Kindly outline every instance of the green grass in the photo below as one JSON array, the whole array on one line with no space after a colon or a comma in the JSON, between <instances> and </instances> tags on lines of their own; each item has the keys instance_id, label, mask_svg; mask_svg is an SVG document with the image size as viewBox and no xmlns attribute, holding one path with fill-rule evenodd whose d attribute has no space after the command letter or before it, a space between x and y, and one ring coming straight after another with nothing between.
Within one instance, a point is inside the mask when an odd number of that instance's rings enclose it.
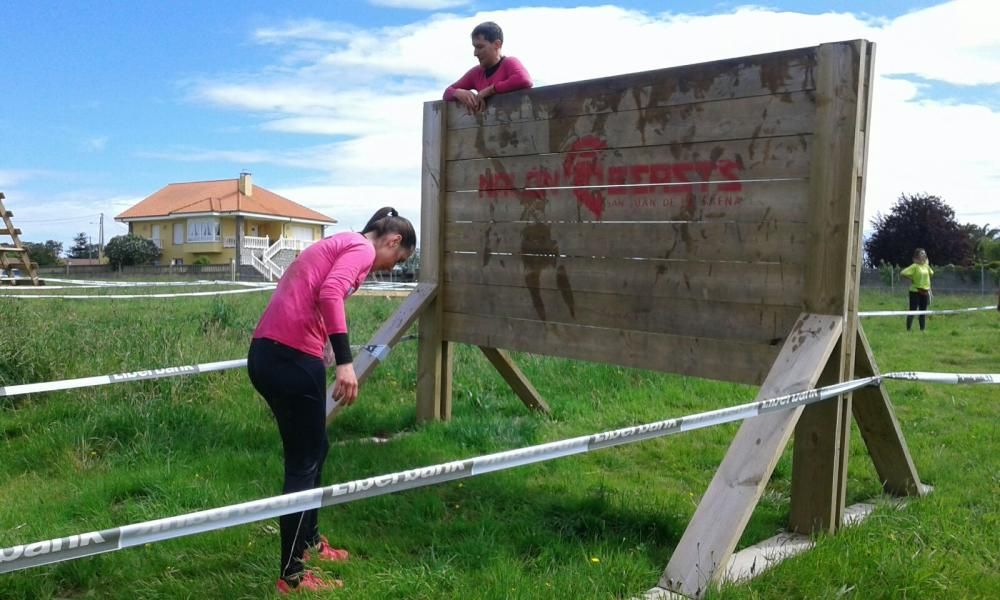
<instances>
[{"instance_id":1,"label":"green grass","mask_svg":"<svg viewBox=\"0 0 1000 600\"><path fill-rule=\"evenodd\" d=\"M737 427L728 425L321 510L321 527L334 543L352 551L352 560L330 571L347 582L336 598L628 598L654 586ZM241 369L204 375L0 399L0 548L275 495L281 490L281 450L272 418ZM713 598L1000 598L997 533L1000 529L1000 472L997 388L894 383L887 384L920 474L936 491L898 511L883 503L863 525L818 540L816 549L786 562L748 584L711 593ZM477 350L460 346L455 359L454 420L420 426L414 424L415 343L403 343L365 385L360 401L330 426L331 448L324 476L328 484L751 401L756 388L622 368L516 354L518 363L554 409L551 418L528 412ZM5 327L0 342L0 384L15 384L244 357L251 331L268 298L267 292L229 297L124 301L0 300ZM278 561L278 534L273 520L0 576L0 598L270 598ZM995 312L933 317L926 333L904 331L901 318L864 320L880 369L1000 373L1000 320ZM788 513L791 461L787 451L742 539L741 548L771 536L783 526ZM354 343L362 342L392 313L399 301L359 297L348 303ZM850 456L849 504L879 496L880 484L855 429ZM862 297L863 310L902 308L903 299L871 294ZM980 297L938 297L934 308L986 304ZM363 438L405 433L384 444L369 444Z\"/></svg>"}]
</instances>

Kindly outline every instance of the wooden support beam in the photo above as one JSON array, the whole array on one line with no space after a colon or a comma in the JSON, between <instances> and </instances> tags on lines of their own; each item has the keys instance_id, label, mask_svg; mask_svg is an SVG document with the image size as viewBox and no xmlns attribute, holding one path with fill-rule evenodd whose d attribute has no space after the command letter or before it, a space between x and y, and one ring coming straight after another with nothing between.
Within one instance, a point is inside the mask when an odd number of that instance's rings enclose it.
<instances>
[{"instance_id":1,"label":"wooden support beam","mask_svg":"<svg viewBox=\"0 0 1000 600\"><path fill-rule=\"evenodd\" d=\"M516 394L528 408L551 414L551 409L530 382L505 351L494 348L479 346L480 349Z\"/></svg>"},{"instance_id":2,"label":"wooden support beam","mask_svg":"<svg viewBox=\"0 0 1000 600\"><path fill-rule=\"evenodd\" d=\"M795 429L793 451L793 471L791 497L797 499L790 505L789 530L807 535L815 531L832 531L838 521L837 493L831 490L837 490L840 475L841 435L845 425L841 419L842 398L836 398L805 407ZM817 386L831 385L840 382L840 342L838 342L818 381Z\"/></svg>"},{"instance_id":3,"label":"wooden support beam","mask_svg":"<svg viewBox=\"0 0 1000 600\"><path fill-rule=\"evenodd\" d=\"M442 281L444 188L442 184L445 173L446 116L448 103L438 101L424 103L423 122L423 158L421 196L420 281L438 284ZM418 422L449 419L451 411L451 391L452 363L450 343L443 338L443 301L435 297L420 319L417 370L417 399L416 414Z\"/></svg>"},{"instance_id":4,"label":"wooden support beam","mask_svg":"<svg viewBox=\"0 0 1000 600\"><path fill-rule=\"evenodd\" d=\"M694 514L659 582L660 587L692 597L699 597L722 575L733 551L789 439L802 411L800 407L749 419L742 424ZM803 314L789 333L776 360L757 395L759 400L813 388L842 334L843 318L838 316Z\"/></svg>"},{"instance_id":5,"label":"wooden support beam","mask_svg":"<svg viewBox=\"0 0 1000 600\"><path fill-rule=\"evenodd\" d=\"M380 361L377 356L384 358L381 347L391 349L437 296L437 285L422 283L415 288L394 313L369 340L367 345L376 347L375 352L364 350L355 357L354 364L355 372L359 385L362 385ZM335 406L332 399L333 383L327 389L326 397L327 407L326 412L327 425L335 418L341 407Z\"/></svg>"},{"instance_id":6,"label":"wooden support beam","mask_svg":"<svg viewBox=\"0 0 1000 600\"><path fill-rule=\"evenodd\" d=\"M859 250L863 209L862 165L865 155L865 130L868 113L871 43L860 40L848 43L826 44L819 46L816 78L817 110L810 173L809 239L807 246L804 303L806 310L816 313L838 315L844 317L844 330L827 377L827 383L849 380L853 377L859 270ZM842 523L847 479L846 471L850 429L851 395L847 394L806 408L798 426L796 449L793 462L790 530L805 534L836 529Z\"/></svg>"},{"instance_id":7,"label":"wooden support beam","mask_svg":"<svg viewBox=\"0 0 1000 600\"><path fill-rule=\"evenodd\" d=\"M21 235L22 231L19 229L14 229L0 228L0 235Z\"/></svg>"},{"instance_id":8,"label":"wooden support beam","mask_svg":"<svg viewBox=\"0 0 1000 600\"><path fill-rule=\"evenodd\" d=\"M864 441L886 493L898 496L917 496L925 494L925 487L921 482L884 385L861 388L855 392L852 405L853 413ZM880 375L863 329L858 326L855 362L855 373L858 378Z\"/></svg>"}]
</instances>

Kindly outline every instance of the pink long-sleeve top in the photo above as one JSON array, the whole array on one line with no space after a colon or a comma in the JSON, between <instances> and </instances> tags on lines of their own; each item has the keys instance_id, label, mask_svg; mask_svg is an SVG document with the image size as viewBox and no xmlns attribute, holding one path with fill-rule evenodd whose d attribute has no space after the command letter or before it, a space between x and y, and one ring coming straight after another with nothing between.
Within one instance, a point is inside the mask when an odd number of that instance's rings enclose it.
<instances>
[{"instance_id":1,"label":"pink long-sleeve top","mask_svg":"<svg viewBox=\"0 0 1000 600\"><path fill-rule=\"evenodd\" d=\"M359 233L345 232L324 239L310 246L295 259L280 280L253 334L253 338L267 338L322 359L327 338L331 334L348 332L344 302L348 296L360 287L372 267L375 257L375 249L371 242Z\"/></svg>"},{"instance_id":2,"label":"pink long-sleeve top","mask_svg":"<svg viewBox=\"0 0 1000 600\"><path fill-rule=\"evenodd\" d=\"M531 78L527 71L517 58L509 56L504 56L496 70L487 78L485 68L478 65L472 68L457 81L446 88L443 97L445 101L453 100L456 90L461 89L469 90L474 89L478 92L493 84L496 93L504 93L532 87L533 83Z\"/></svg>"}]
</instances>

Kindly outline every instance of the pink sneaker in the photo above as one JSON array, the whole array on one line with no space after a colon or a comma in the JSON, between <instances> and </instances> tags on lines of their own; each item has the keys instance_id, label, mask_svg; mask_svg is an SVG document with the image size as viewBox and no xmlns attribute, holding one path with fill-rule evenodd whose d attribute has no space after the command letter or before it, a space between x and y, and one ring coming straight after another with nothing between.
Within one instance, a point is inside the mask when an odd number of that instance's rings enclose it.
<instances>
[{"instance_id":1,"label":"pink sneaker","mask_svg":"<svg viewBox=\"0 0 1000 600\"><path fill-rule=\"evenodd\" d=\"M293 586L283 579L279 578L276 584L277 591L282 594L293 593L303 591L321 591L342 588L344 584L342 580L338 579L328 580L320 578L313 572L308 570L303 572L297 585Z\"/></svg>"},{"instance_id":2,"label":"pink sneaker","mask_svg":"<svg viewBox=\"0 0 1000 600\"><path fill-rule=\"evenodd\" d=\"M316 547L319 554L319 560L324 561L346 561L349 557L349 553L347 550L334 548L329 545L328 540L325 536L320 536L320 540ZM303 553L303 562L309 561L310 555L308 550Z\"/></svg>"}]
</instances>

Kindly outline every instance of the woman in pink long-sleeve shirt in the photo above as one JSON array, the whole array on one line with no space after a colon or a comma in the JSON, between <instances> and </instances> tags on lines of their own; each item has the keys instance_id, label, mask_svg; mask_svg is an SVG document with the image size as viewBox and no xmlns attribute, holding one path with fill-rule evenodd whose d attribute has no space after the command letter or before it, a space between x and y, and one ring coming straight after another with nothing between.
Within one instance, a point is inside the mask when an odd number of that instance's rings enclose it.
<instances>
[{"instance_id":1,"label":"woman in pink long-sleeve shirt","mask_svg":"<svg viewBox=\"0 0 1000 600\"><path fill-rule=\"evenodd\" d=\"M321 487L322 467L329 447L326 432L326 382L324 350L328 340L336 362L336 380L333 392L334 399L345 405L352 404L358 394L358 385L352 362L344 302L364 281L369 271L389 269L408 258L415 249L416 239L412 224L389 207L377 211L361 233L341 233L317 242L305 250L290 266L280 281L254 332L248 356L248 374L255 388L264 398L275 416L282 440L284 455L284 494ZM281 593L298 589L324 589L338 586L340 582L324 580L303 567L308 548L314 548L323 560L345 560L348 552L332 548L318 530L316 509L280 517L281 565L277 588Z\"/></svg>"},{"instance_id":2,"label":"woman in pink long-sleeve shirt","mask_svg":"<svg viewBox=\"0 0 1000 600\"><path fill-rule=\"evenodd\" d=\"M458 81L447 87L442 98L446 101L456 100L466 107L469 112L480 112L485 109L486 99L495 94L509 92L532 87L533 81L524 66L516 58L502 55L503 33L501 28L494 22L485 22L475 27L471 34L474 54L480 64L467 71Z\"/></svg>"}]
</instances>

